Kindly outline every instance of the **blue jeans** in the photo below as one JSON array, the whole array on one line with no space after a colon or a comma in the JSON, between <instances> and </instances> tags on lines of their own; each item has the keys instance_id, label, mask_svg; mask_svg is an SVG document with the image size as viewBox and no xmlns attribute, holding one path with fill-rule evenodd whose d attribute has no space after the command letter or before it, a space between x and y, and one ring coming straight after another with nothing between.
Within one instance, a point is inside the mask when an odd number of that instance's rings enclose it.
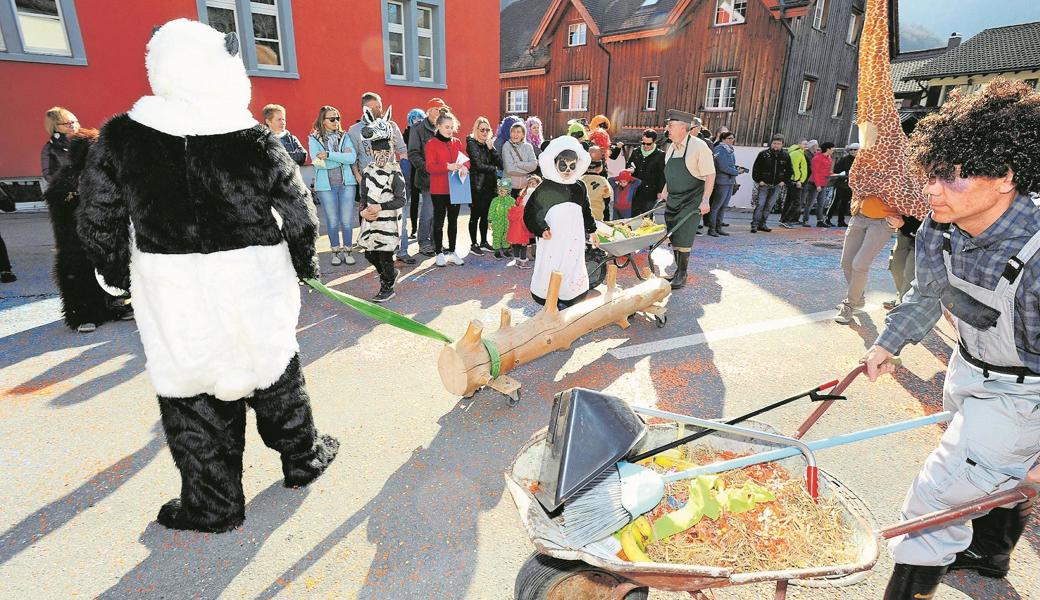
<instances>
[{"instance_id":1,"label":"blue jeans","mask_svg":"<svg viewBox=\"0 0 1040 600\"><path fill-rule=\"evenodd\" d=\"M357 185L334 185L331 190L316 192L326 217L326 228L331 248L345 247L349 249L352 245L352 234L355 210L355 201L357 190Z\"/></svg>"},{"instance_id":2,"label":"blue jeans","mask_svg":"<svg viewBox=\"0 0 1040 600\"><path fill-rule=\"evenodd\" d=\"M433 230L434 208L431 194L429 190L425 190L421 192L421 198L417 234L417 239L421 251L429 252L434 250L432 235Z\"/></svg>"},{"instance_id":3,"label":"blue jeans","mask_svg":"<svg viewBox=\"0 0 1040 600\"><path fill-rule=\"evenodd\" d=\"M785 184L756 184L754 192L754 198L758 202L752 201L756 204L751 226L755 228L765 226L772 209L780 194Z\"/></svg>"},{"instance_id":4,"label":"blue jeans","mask_svg":"<svg viewBox=\"0 0 1040 600\"><path fill-rule=\"evenodd\" d=\"M816 222L819 223L824 220L824 198L824 189L818 188L815 183L810 181L803 184L802 199L802 221L807 222L815 207Z\"/></svg>"},{"instance_id":5,"label":"blue jeans","mask_svg":"<svg viewBox=\"0 0 1040 600\"><path fill-rule=\"evenodd\" d=\"M717 231L720 227L727 207L733 192L734 184L723 184L714 186L710 202L710 212L706 221L709 228Z\"/></svg>"},{"instance_id":6,"label":"blue jeans","mask_svg":"<svg viewBox=\"0 0 1040 600\"><path fill-rule=\"evenodd\" d=\"M409 207L410 197L401 210L401 228L400 245L396 255L403 257L408 257L409 237L409 229L408 225L409 211ZM406 194L410 194L411 190L406 187Z\"/></svg>"}]
</instances>

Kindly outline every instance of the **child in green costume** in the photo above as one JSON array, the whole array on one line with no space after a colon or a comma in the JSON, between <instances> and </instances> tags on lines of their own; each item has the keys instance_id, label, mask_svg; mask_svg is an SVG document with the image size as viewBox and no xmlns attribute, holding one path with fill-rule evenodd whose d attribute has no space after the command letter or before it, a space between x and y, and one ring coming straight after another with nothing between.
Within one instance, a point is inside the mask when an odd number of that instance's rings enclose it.
<instances>
[{"instance_id":1,"label":"child in green costume","mask_svg":"<svg viewBox=\"0 0 1040 600\"><path fill-rule=\"evenodd\" d=\"M497 183L498 195L491 201L488 216L492 231L492 246L494 250L494 257L498 259L510 255L509 250L510 246L506 239L509 226L508 212L515 205L516 201L511 195L512 185L511 179L507 177L501 177Z\"/></svg>"}]
</instances>

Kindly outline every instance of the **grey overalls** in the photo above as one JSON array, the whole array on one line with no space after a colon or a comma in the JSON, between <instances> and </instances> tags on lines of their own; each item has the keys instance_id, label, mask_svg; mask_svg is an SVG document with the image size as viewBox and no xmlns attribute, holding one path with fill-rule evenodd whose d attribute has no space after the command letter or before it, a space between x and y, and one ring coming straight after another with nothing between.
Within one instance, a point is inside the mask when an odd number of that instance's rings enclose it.
<instances>
[{"instance_id":1,"label":"grey overalls","mask_svg":"<svg viewBox=\"0 0 1040 600\"><path fill-rule=\"evenodd\" d=\"M1040 232L1036 233L1008 263L995 289L990 290L960 279L952 272L950 233L945 231L943 253L949 284L966 293L984 305L1001 311L996 325L982 331L955 317L954 321L960 338L960 347L951 357L944 385L944 409L956 412L937 449L930 454L911 487L902 507L903 517L907 519L1017 486L1040 454L1040 377L1025 369L1016 349L1014 330L1015 297L1023 269L1040 247ZM952 563L956 553L968 548L973 532L965 521L942 527L896 537L889 542L896 563L925 566L939 566Z\"/></svg>"}]
</instances>

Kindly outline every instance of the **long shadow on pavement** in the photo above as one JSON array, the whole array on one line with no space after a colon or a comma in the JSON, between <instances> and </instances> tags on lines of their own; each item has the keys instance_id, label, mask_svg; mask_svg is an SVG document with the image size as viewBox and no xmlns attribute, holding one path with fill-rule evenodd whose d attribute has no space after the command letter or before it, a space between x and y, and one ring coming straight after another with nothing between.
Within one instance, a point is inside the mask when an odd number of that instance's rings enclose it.
<instances>
[{"instance_id":1,"label":"long shadow on pavement","mask_svg":"<svg viewBox=\"0 0 1040 600\"><path fill-rule=\"evenodd\" d=\"M103 600L113 600L130 596L140 596L156 598L218 598L252 560L269 537L291 517L302 504L308 493L307 489L286 489L280 481L271 485L251 500L246 507L246 520L243 526L230 532L214 535L188 531L169 530L153 521L140 536L140 541L151 551L147 557L117 583L97 597Z\"/></svg>"},{"instance_id":2,"label":"long shadow on pavement","mask_svg":"<svg viewBox=\"0 0 1040 600\"><path fill-rule=\"evenodd\" d=\"M0 535L0 564L5 563L22 551L38 542L44 537L66 525L80 514L101 502L116 491L151 462L166 443L157 423L154 432L155 437L143 447L109 466L68 494L37 510Z\"/></svg>"}]
</instances>

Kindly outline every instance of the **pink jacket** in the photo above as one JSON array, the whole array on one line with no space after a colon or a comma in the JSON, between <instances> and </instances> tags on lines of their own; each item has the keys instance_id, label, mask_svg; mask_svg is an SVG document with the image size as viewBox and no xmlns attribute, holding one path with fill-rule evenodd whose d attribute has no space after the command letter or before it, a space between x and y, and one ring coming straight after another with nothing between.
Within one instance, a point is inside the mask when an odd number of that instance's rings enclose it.
<instances>
[{"instance_id":1,"label":"pink jacket","mask_svg":"<svg viewBox=\"0 0 1040 600\"><path fill-rule=\"evenodd\" d=\"M811 168L811 177L818 188L822 188L826 186L833 167L833 161L831 157L827 156L819 151L813 158Z\"/></svg>"}]
</instances>

